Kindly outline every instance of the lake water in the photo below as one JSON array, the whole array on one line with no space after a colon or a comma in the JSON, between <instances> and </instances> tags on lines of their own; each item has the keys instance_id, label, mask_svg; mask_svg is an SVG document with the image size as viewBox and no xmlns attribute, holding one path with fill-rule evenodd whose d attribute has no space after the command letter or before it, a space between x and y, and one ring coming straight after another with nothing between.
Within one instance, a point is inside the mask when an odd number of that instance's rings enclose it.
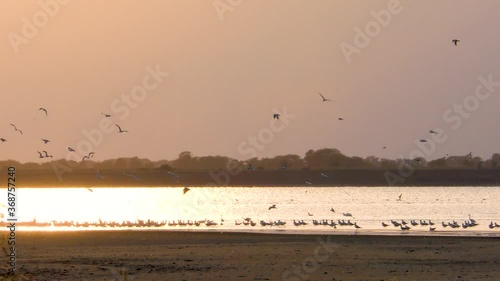
<instances>
[{"instance_id":1,"label":"lake water","mask_svg":"<svg viewBox=\"0 0 500 281\"><path fill-rule=\"evenodd\" d=\"M168 187L162 188L115 188L95 188L91 191L86 188L19 188L17 192L17 221L28 222L34 219L38 222L65 221L83 222L114 221L118 222L143 220L168 221L182 221L212 220L218 225L212 226L161 226L154 229L213 229L219 231L247 230L252 231L274 231L316 233L340 233L431 234L428 226L415 226L409 231L403 231L391 225L383 228L381 221L390 224L390 220L431 220L436 223L434 235L444 234L500 236L500 228L489 229L488 225L492 221L500 224L500 187L268 187L222 187L216 188L194 187L184 195L181 188ZM357 230L352 226L314 226L311 220L340 220L356 222L361 228ZM456 221L460 224L469 219L469 215L480 224L474 227L453 229L449 227L443 228L441 222ZM262 226L258 223L262 220L268 222L280 220L286 222L285 226ZM1 210L6 221L7 190L4 196L0 196ZM244 218L250 218L258 224L254 227L235 224L242 222ZM92 227L45 227L49 229L103 229ZM302 226L294 226L293 220L303 220L309 224ZM345 216L341 213L351 213L352 217ZM276 205L276 209L267 209L272 205ZM401 193L401 200L397 199Z\"/></svg>"}]
</instances>

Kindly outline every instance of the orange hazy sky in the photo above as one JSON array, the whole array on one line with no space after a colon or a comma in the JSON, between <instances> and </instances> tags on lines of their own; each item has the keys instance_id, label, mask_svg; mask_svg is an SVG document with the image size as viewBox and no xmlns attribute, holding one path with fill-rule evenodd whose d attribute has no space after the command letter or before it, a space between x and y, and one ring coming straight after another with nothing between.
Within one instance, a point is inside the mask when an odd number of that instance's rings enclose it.
<instances>
[{"instance_id":1,"label":"orange hazy sky","mask_svg":"<svg viewBox=\"0 0 500 281\"><path fill-rule=\"evenodd\" d=\"M0 144L0 160L39 161L37 151L46 150L56 158L70 157L67 147L76 148L78 157L94 150L96 160L136 156L153 159L174 159L182 151L188 150L197 155L224 155L242 159L292 153L302 155L309 149L332 147L352 156L408 157L415 151L422 151L429 160L449 154L464 155L469 153L486 158L500 151L500 132L497 121L500 104L500 38L498 34L500 2L496 0L484 1L386 1L309 1L293 0L271 1L188 0L166 1L73 1L42 0L38 1L4 1L0 3L1 33L0 48L1 74L0 137L8 140ZM273 119L273 114L286 109L294 118ZM428 131L432 129L440 132L439 144ZM428 139L427 147L419 147L415 140ZM334 102L322 102L318 90ZM341 46L357 51L346 56ZM118 124L129 133L119 133L114 124ZM38 110L40 106L48 109L48 116ZM11 123L15 124L24 134L14 131ZM462 114L455 107L465 103ZM114 114L108 121L101 113ZM461 40L456 47L451 41L456 38ZM43 144L41 138L49 139L51 143ZM480 100L475 93L479 86Z\"/></svg>"}]
</instances>

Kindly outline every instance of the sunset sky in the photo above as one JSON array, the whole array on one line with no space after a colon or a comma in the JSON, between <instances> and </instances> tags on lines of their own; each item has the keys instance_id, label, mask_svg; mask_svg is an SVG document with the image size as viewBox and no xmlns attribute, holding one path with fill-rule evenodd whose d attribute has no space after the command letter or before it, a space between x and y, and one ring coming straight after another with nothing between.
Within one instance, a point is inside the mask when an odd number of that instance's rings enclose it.
<instances>
[{"instance_id":1,"label":"sunset sky","mask_svg":"<svg viewBox=\"0 0 500 281\"><path fill-rule=\"evenodd\" d=\"M498 34L500 2L496 0L485 1L377 1L311 1L293 0L271 1L186 0L168 1L71 1L42 0L38 1L1 1L0 6L1 26L0 54L1 70L0 137L8 141L0 144L0 160L10 159L39 162L37 151L46 150L56 159L69 157L68 146L75 148L79 156L94 150L94 160L138 156L153 160L175 159L180 152L187 150L196 155L222 155L243 159L293 153L303 156L308 149L335 148L350 156L407 157L419 148L415 141L429 138L428 147L433 144L429 130L439 130L442 142L424 156L428 159L472 153L485 159L500 151L500 38ZM356 52L347 57L340 46L348 46ZM318 90L334 102L322 102ZM282 112L282 119L273 121L273 113ZM462 113L456 112L456 105L466 103ZM365 35L370 40L361 46L358 40ZM102 113L114 114L106 124ZM48 116L38 110L40 106L48 109ZM15 124L24 134L14 131L11 123ZM129 132L120 134L114 124ZM452 43L452 39L461 39L457 47ZM284 110L295 117L284 118ZM41 138L49 139L51 143L43 144ZM248 137L258 139L253 145ZM474 96L477 89L481 99Z\"/></svg>"}]
</instances>

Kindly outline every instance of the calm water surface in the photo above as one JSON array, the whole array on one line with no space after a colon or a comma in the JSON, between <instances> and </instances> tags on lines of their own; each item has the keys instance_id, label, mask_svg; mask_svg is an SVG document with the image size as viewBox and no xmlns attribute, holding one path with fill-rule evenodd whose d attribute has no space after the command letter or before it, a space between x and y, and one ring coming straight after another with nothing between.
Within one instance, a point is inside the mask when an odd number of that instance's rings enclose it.
<instances>
[{"instance_id":1,"label":"calm water surface","mask_svg":"<svg viewBox=\"0 0 500 281\"><path fill-rule=\"evenodd\" d=\"M39 222L64 221L87 222L110 221L132 221L152 219L157 221L198 220L210 219L219 224L210 228L221 230L245 229L250 230L265 230L338 231L354 232L354 226L337 226L337 230L329 226L313 226L312 220L350 220L363 227L356 232L382 231L400 233L399 229L392 226L384 228L380 225L382 221L387 223L391 220L431 220L436 222L436 232L464 232L462 228L453 230L441 226L442 221L448 222L454 220L461 223L469 218L469 214L478 222L478 226L464 230L471 232L488 232L500 236L500 228L490 230L488 226L491 220L500 224L500 187L268 187L245 188L241 187L198 188L194 187L183 196L182 188L164 187L166 188L94 188L92 192L85 188L19 188L17 193L18 221L31 221L35 219ZM285 221L287 225L279 227L260 226L259 221ZM250 218L258 224L254 227L241 225L234 225L236 221L241 222L244 218ZM417 226L412 228L411 232L429 232L429 226ZM7 218L6 204L6 196L2 196L1 211ZM204 228L195 226L173 227L165 226L164 229L189 229ZM308 225L298 227L293 225L293 220L304 220ZM345 217L342 213L351 213L353 217ZM278 208L268 210L274 203ZM401 201L397 200L401 193ZM331 212L334 207L335 213Z\"/></svg>"}]
</instances>

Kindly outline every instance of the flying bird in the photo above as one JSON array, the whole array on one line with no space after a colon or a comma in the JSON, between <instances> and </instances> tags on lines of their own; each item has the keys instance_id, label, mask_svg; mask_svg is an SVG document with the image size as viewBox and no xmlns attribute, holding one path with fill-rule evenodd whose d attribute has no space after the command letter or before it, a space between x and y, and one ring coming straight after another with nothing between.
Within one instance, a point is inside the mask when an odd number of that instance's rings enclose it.
<instances>
[{"instance_id":1,"label":"flying bird","mask_svg":"<svg viewBox=\"0 0 500 281\"><path fill-rule=\"evenodd\" d=\"M10 126L11 126L16 130L14 131L19 131L22 135L23 133L23 132L17 128L14 124L10 124Z\"/></svg>"},{"instance_id":2,"label":"flying bird","mask_svg":"<svg viewBox=\"0 0 500 281\"><path fill-rule=\"evenodd\" d=\"M314 215L308 212L308 216L312 216Z\"/></svg>"},{"instance_id":3,"label":"flying bird","mask_svg":"<svg viewBox=\"0 0 500 281\"><path fill-rule=\"evenodd\" d=\"M341 118L338 118L339 121L343 121L344 119L340 117Z\"/></svg>"},{"instance_id":4,"label":"flying bird","mask_svg":"<svg viewBox=\"0 0 500 281\"><path fill-rule=\"evenodd\" d=\"M104 179L104 178L101 174L99 170L97 170L96 173L96 178L100 179Z\"/></svg>"},{"instance_id":5,"label":"flying bird","mask_svg":"<svg viewBox=\"0 0 500 281\"><path fill-rule=\"evenodd\" d=\"M47 151L43 150L45 151L41 151L45 153L45 156L43 157L48 157L52 158L53 156L52 155L48 155Z\"/></svg>"},{"instance_id":6,"label":"flying bird","mask_svg":"<svg viewBox=\"0 0 500 281\"><path fill-rule=\"evenodd\" d=\"M89 159L89 157L88 156L84 156L81 161L83 162L85 159Z\"/></svg>"},{"instance_id":7,"label":"flying bird","mask_svg":"<svg viewBox=\"0 0 500 281\"><path fill-rule=\"evenodd\" d=\"M187 193L187 192L191 190L187 187L186 186L183 190L183 195Z\"/></svg>"},{"instance_id":8,"label":"flying bird","mask_svg":"<svg viewBox=\"0 0 500 281\"><path fill-rule=\"evenodd\" d=\"M333 207L331 207L330 211L334 213L335 213L335 209L334 211Z\"/></svg>"},{"instance_id":9,"label":"flying bird","mask_svg":"<svg viewBox=\"0 0 500 281\"><path fill-rule=\"evenodd\" d=\"M101 113L103 115L108 118L112 116L111 114Z\"/></svg>"},{"instance_id":10,"label":"flying bird","mask_svg":"<svg viewBox=\"0 0 500 281\"><path fill-rule=\"evenodd\" d=\"M331 100L326 98L319 92L318 92L321 97L323 102L329 101L333 101Z\"/></svg>"},{"instance_id":11,"label":"flying bird","mask_svg":"<svg viewBox=\"0 0 500 281\"><path fill-rule=\"evenodd\" d=\"M93 157L95 153L94 152L90 152L88 155L88 157L89 159Z\"/></svg>"},{"instance_id":12,"label":"flying bird","mask_svg":"<svg viewBox=\"0 0 500 281\"><path fill-rule=\"evenodd\" d=\"M51 141L47 139L42 139L44 138L40 139L45 143L43 144L46 144Z\"/></svg>"},{"instance_id":13,"label":"flying bird","mask_svg":"<svg viewBox=\"0 0 500 281\"><path fill-rule=\"evenodd\" d=\"M129 131L126 130L122 130L120 126L119 125L115 125L118 127L119 131L119 133L124 133Z\"/></svg>"},{"instance_id":14,"label":"flying bird","mask_svg":"<svg viewBox=\"0 0 500 281\"><path fill-rule=\"evenodd\" d=\"M276 205L273 205L269 207L268 210L275 209L277 209Z\"/></svg>"},{"instance_id":15,"label":"flying bird","mask_svg":"<svg viewBox=\"0 0 500 281\"><path fill-rule=\"evenodd\" d=\"M458 46L458 43L461 41L458 39L453 39L452 42L455 46Z\"/></svg>"},{"instance_id":16,"label":"flying bird","mask_svg":"<svg viewBox=\"0 0 500 281\"><path fill-rule=\"evenodd\" d=\"M2 142L6 142L7 140L4 138L0 138L1 143Z\"/></svg>"},{"instance_id":17,"label":"flying bird","mask_svg":"<svg viewBox=\"0 0 500 281\"><path fill-rule=\"evenodd\" d=\"M68 151L72 152L76 152L75 151L73 148L69 147L68 146Z\"/></svg>"},{"instance_id":18,"label":"flying bird","mask_svg":"<svg viewBox=\"0 0 500 281\"><path fill-rule=\"evenodd\" d=\"M123 172L123 175L133 178L133 179L138 181L139 180L141 179L136 176L131 174L126 174L128 173Z\"/></svg>"},{"instance_id":19,"label":"flying bird","mask_svg":"<svg viewBox=\"0 0 500 281\"><path fill-rule=\"evenodd\" d=\"M383 149L386 149L386 146L384 146Z\"/></svg>"},{"instance_id":20,"label":"flying bird","mask_svg":"<svg viewBox=\"0 0 500 281\"><path fill-rule=\"evenodd\" d=\"M430 130L429 133L433 134L437 134L438 133L433 130Z\"/></svg>"},{"instance_id":21,"label":"flying bird","mask_svg":"<svg viewBox=\"0 0 500 281\"><path fill-rule=\"evenodd\" d=\"M41 108L38 109L44 111L46 116L48 115L48 113L46 109L41 107Z\"/></svg>"},{"instance_id":22,"label":"flying bird","mask_svg":"<svg viewBox=\"0 0 500 281\"><path fill-rule=\"evenodd\" d=\"M428 141L424 139L420 139L420 142L424 143Z\"/></svg>"},{"instance_id":23,"label":"flying bird","mask_svg":"<svg viewBox=\"0 0 500 281\"><path fill-rule=\"evenodd\" d=\"M169 174L178 184L179 182L179 176L176 174L172 172L167 172L167 174Z\"/></svg>"},{"instance_id":24,"label":"flying bird","mask_svg":"<svg viewBox=\"0 0 500 281\"><path fill-rule=\"evenodd\" d=\"M279 119L281 115L276 113L274 114L273 115L273 119Z\"/></svg>"},{"instance_id":25,"label":"flying bird","mask_svg":"<svg viewBox=\"0 0 500 281\"><path fill-rule=\"evenodd\" d=\"M41 152L37 151L38 155L39 153L39 158L44 158L44 157Z\"/></svg>"}]
</instances>

